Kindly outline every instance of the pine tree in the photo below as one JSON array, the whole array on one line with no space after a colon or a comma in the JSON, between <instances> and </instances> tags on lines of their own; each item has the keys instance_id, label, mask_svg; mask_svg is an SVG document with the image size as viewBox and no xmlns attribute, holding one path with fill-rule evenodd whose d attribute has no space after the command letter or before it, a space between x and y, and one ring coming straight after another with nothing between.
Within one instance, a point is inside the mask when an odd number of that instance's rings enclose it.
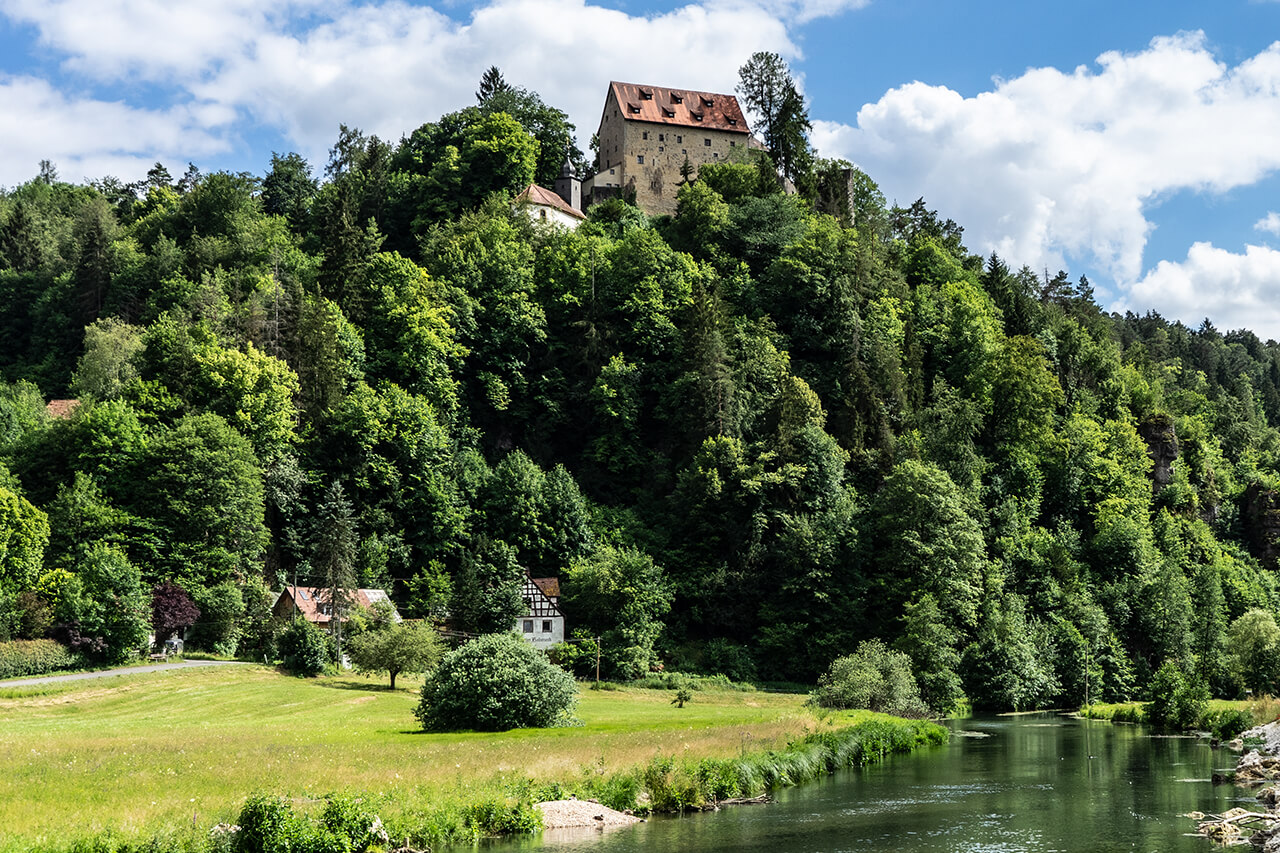
<instances>
[{"instance_id":1,"label":"pine tree","mask_svg":"<svg viewBox=\"0 0 1280 853\"><path fill-rule=\"evenodd\" d=\"M318 510L312 537L312 565L322 582L321 603L328 605L337 646L338 660L341 662L342 622L349 611L354 598L355 576L356 532L352 509L340 482L335 481L330 485Z\"/></svg>"},{"instance_id":2,"label":"pine tree","mask_svg":"<svg viewBox=\"0 0 1280 853\"><path fill-rule=\"evenodd\" d=\"M506 82L501 72L497 66L490 66L484 73L481 79L479 87L475 94L478 104L483 107L498 94L509 91L513 88Z\"/></svg>"}]
</instances>

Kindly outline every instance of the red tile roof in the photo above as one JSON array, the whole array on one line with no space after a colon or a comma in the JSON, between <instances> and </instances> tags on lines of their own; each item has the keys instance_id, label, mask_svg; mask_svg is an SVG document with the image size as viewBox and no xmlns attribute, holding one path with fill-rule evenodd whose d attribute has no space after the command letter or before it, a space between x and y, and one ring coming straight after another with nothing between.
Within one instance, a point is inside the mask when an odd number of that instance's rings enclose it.
<instances>
[{"instance_id":1,"label":"red tile roof","mask_svg":"<svg viewBox=\"0 0 1280 853\"><path fill-rule=\"evenodd\" d=\"M331 621L331 615L320 611L322 602L327 604L328 592L327 588L286 586L279 595L273 608L277 615L288 615L280 609L282 599L288 598L291 603L288 607L288 613L292 613L296 603L296 609L306 620L317 624L324 625ZM385 591L372 589L354 590L356 606L366 609L371 608L374 603L380 601L391 603Z\"/></svg>"},{"instance_id":2,"label":"red tile roof","mask_svg":"<svg viewBox=\"0 0 1280 853\"><path fill-rule=\"evenodd\" d=\"M537 205L550 206L579 219L585 219L585 215L580 211L573 208L555 193L535 184L531 184L517 196L516 202L526 202Z\"/></svg>"},{"instance_id":3,"label":"red tile roof","mask_svg":"<svg viewBox=\"0 0 1280 853\"><path fill-rule=\"evenodd\" d=\"M736 97L731 95L626 83L612 81L610 87L624 118L630 120L749 134L749 127Z\"/></svg>"},{"instance_id":4,"label":"red tile roof","mask_svg":"<svg viewBox=\"0 0 1280 853\"><path fill-rule=\"evenodd\" d=\"M546 595L551 598L556 599L560 596L559 578L552 577L550 578L531 578L532 582Z\"/></svg>"},{"instance_id":5,"label":"red tile roof","mask_svg":"<svg viewBox=\"0 0 1280 853\"><path fill-rule=\"evenodd\" d=\"M77 399L56 399L48 402L46 408L48 415L56 419L67 419L71 417L79 406L81 402Z\"/></svg>"}]
</instances>

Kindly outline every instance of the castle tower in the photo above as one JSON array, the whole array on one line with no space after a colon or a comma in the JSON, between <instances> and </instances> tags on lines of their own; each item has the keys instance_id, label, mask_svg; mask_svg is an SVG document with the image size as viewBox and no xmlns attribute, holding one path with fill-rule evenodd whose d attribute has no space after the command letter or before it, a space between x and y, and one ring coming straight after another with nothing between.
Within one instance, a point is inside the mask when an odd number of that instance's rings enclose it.
<instances>
[{"instance_id":1,"label":"castle tower","mask_svg":"<svg viewBox=\"0 0 1280 853\"><path fill-rule=\"evenodd\" d=\"M574 175L572 165L567 155L560 174L554 184L554 192L574 210L581 210L581 181Z\"/></svg>"}]
</instances>

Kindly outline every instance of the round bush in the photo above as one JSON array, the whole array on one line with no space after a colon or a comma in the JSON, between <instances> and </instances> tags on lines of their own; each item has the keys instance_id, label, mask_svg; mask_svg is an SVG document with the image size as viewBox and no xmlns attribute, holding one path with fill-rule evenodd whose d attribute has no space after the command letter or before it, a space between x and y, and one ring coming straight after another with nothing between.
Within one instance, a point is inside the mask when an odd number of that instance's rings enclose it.
<instances>
[{"instance_id":1,"label":"round bush","mask_svg":"<svg viewBox=\"0 0 1280 853\"><path fill-rule=\"evenodd\" d=\"M576 699L576 686L570 674L549 662L545 655L513 633L483 636L446 655L433 675L425 682L415 715L427 731L451 731L455 730L500 731L523 727L546 727L571 709Z\"/></svg>"},{"instance_id":2,"label":"round bush","mask_svg":"<svg viewBox=\"0 0 1280 853\"><path fill-rule=\"evenodd\" d=\"M926 717L929 711L920 698L917 685L911 671L910 660L906 654L889 649L881 640L869 640L860 644L853 654L836 659L811 696L811 702L822 707L838 709L865 709L906 717Z\"/></svg>"},{"instance_id":3,"label":"round bush","mask_svg":"<svg viewBox=\"0 0 1280 853\"><path fill-rule=\"evenodd\" d=\"M309 622L302 620L293 620L281 631L278 640L278 646L284 667L294 674L301 676L314 676L323 671L330 659L329 645L325 634Z\"/></svg>"}]
</instances>

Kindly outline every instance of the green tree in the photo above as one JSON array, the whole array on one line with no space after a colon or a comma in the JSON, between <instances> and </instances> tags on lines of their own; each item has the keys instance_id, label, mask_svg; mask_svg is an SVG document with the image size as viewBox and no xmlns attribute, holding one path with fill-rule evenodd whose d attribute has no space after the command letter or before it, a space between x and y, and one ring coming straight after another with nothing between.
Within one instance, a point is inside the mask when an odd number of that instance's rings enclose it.
<instances>
[{"instance_id":1,"label":"green tree","mask_svg":"<svg viewBox=\"0 0 1280 853\"><path fill-rule=\"evenodd\" d=\"M611 676L626 679L638 678L648 672L658 659L655 648L664 626L663 619L670 610L672 596L670 587L661 570L648 555L636 549L601 546L594 554L571 563L563 579L563 591L566 612L571 613L574 622L601 638L601 654Z\"/></svg>"},{"instance_id":2,"label":"green tree","mask_svg":"<svg viewBox=\"0 0 1280 853\"><path fill-rule=\"evenodd\" d=\"M951 629L959 631L971 630L976 624L981 593L985 550L981 529L969 513L965 499L949 476L934 466L908 459L899 463L872 500L863 541L872 584L870 608L879 614L871 620L873 624L885 624L902 613L905 603L920 593L933 593Z\"/></svg>"},{"instance_id":3,"label":"green tree","mask_svg":"<svg viewBox=\"0 0 1280 853\"><path fill-rule=\"evenodd\" d=\"M170 429L161 431L147 448L137 502L140 514L154 522L160 541L158 559L160 572L201 586L258 572L268 533L264 523L264 496L262 474L250 443L215 414L202 414L183 417Z\"/></svg>"},{"instance_id":4,"label":"green tree","mask_svg":"<svg viewBox=\"0 0 1280 853\"><path fill-rule=\"evenodd\" d=\"M485 634L511 630L526 606L521 596L524 571L518 562L515 549L504 542L483 537L474 541L473 546L464 553L461 564L454 578L454 592L452 598L452 610L460 625L466 630L474 633Z\"/></svg>"},{"instance_id":5,"label":"green tree","mask_svg":"<svg viewBox=\"0 0 1280 853\"><path fill-rule=\"evenodd\" d=\"M949 714L963 694L961 681L957 672L961 658L955 647L958 636L946 624L941 610L932 594L924 593L917 600L907 603L904 610L902 633L894 645L898 650L908 655L920 690L920 698L935 713L941 715Z\"/></svg>"},{"instance_id":6,"label":"green tree","mask_svg":"<svg viewBox=\"0 0 1280 853\"><path fill-rule=\"evenodd\" d=\"M737 89L747 107L761 119L757 128L773 161L783 176L797 184L810 173L812 158L806 133L812 128L808 118L808 110L785 61L776 52L755 52L739 70L739 82Z\"/></svg>"},{"instance_id":7,"label":"green tree","mask_svg":"<svg viewBox=\"0 0 1280 853\"><path fill-rule=\"evenodd\" d=\"M477 101L482 108L495 96L508 91L512 88L505 80L498 66L490 66L483 74L475 95Z\"/></svg>"},{"instance_id":8,"label":"green tree","mask_svg":"<svg viewBox=\"0 0 1280 853\"><path fill-rule=\"evenodd\" d=\"M311 565L321 588L319 596L321 606L327 609L331 619L330 623L337 645L339 661L342 655L342 628L354 604L357 534L351 505L340 482L335 480L327 488L323 499L317 509L311 533Z\"/></svg>"},{"instance_id":9,"label":"green tree","mask_svg":"<svg viewBox=\"0 0 1280 853\"><path fill-rule=\"evenodd\" d=\"M444 645L437 631L428 622L401 623L384 630L374 630L363 632L351 640L348 646L348 653L356 671L371 673L388 673L390 677L390 689L394 690L396 677L401 673L430 673L438 664L444 652Z\"/></svg>"},{"instance_id":10,"label":"green tree","mask_svg":"<svg viewBox=\"0 0 1280 853\"><path fill-rule=\"evenodd\" d=\"M104 401L120 398L129 385L138 379L139 373L133 359L143 350L142 330L113 318L104 318L94 322L85 328L84 350L72 379L72 390L78 397Z\"/></svg>"},{"instance_id":11,"label":"green tree","mask_svg":"<svg viewBox=\"0 0 1280 853\"><path fill-rule=\"evenodd\" d=\"M839 709L865 709L905 717L922 717L928 715L928 708L920 697L916 681L911 672L911 661L904 653L891 650L880 639L861 642L853 654L835 659L811 696L811 702L821 707Z\"/></svg>"},{"instance_id":12,"label":"green tree","mask_svg":"<svg viewBox=\"0 0 1280 853\"><path fill-rule=\"evenodd\" d=\"M121 552L103 544L91 546L79 568L78 576L82 584L82 597L75 608L75 625L71 626L81 649L106 663L123 663L135 657L146 641L149 616L148 598L142 585L140 571Z\"/></svg>"},{"instance_id":13,"label":"green tree","mask_svg":"<svg viewBox=\"0 0 1280 853\"><path fill-rule=\"evenodd\" d=\"M44 554L50 538L50 529L48 516L10 488L0 487L0 593L16 594L32 587L43 565Z\"/></svg>"},{"instance_id":14,"label":"green tree","mask_svg":"<svg viewBox=\"0 0 1280 853\"><path fill-rule=\"evenodd\" d=\"M1274 695L1280 674L1280 629L1272 612L1253 607L1231 623L1227 633L1227 645L1235 675L1240 682L1253 691L1255 696Z\"/></svg>"},{"instance_id":15,"label":"green tree","mask_svg":"<svg viewBox=\"0 0 1280 853\"><path fill-rule=\"evenodd\" d=\"M576 700L576 686L571 676L548 661L545 655L513 633L501 633L479 638L446 655L424 685L415 714L426 731L450 731L466 729L481 731L505 731L513 728L546 727L570 712Z\"/></svg>"}]
</instances>

